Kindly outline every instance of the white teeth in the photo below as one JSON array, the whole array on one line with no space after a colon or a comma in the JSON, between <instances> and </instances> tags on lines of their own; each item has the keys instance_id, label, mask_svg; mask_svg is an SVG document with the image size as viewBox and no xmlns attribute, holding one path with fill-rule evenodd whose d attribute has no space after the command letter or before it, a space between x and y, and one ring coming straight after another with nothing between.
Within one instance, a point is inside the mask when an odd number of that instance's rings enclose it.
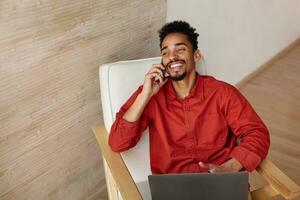
<instances>
[{"instance_id":1,"label":"white teeth","mask_svg":"<svg viewBox=\"0 0 300 200\"><path fill-rule=\"evenodd\" d=\"M173 64L170 66L171 68L183 66L182 65L181 63L176 63L174 64Z\"/></svg>"}]
</instances>

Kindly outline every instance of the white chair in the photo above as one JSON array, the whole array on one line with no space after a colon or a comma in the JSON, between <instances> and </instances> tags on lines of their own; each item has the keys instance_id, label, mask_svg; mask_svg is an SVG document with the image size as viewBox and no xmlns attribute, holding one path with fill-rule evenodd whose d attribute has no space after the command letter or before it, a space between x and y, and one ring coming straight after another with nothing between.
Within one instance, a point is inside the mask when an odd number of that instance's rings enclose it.
<instances>
[{"instance_id":1,"label":"white chair","mask_svg":"<svg viewBox=\"0 0 300 200\"><path fill-rule=\"evenodd\" d=\"M146 59L125 61L107 64L100 66L99 73L102 105L104 124L93 128L94 133L101 149L102 153L106 176L107 186L110 200L121 199L130 200L139 199L150 200L151 198L147 177L151 173L150 168L148 135L146 130L138 144L133 148L120 154L111 151L108 145L108 133L115 118L116 113L124 103L138 87L143 84L145 74L146 74L153 63L160 63L161 57L155 57ZM271 197L280 194L289 199L300 194L300 190L298 186L269 161L265 160L258 169L259 173L266 177L266 179L271 185L253 192L253 199L259 199L263 197ZM197 65L197 71L201 74L207 74L203 62Z\"/></svg>"}]
</instances>

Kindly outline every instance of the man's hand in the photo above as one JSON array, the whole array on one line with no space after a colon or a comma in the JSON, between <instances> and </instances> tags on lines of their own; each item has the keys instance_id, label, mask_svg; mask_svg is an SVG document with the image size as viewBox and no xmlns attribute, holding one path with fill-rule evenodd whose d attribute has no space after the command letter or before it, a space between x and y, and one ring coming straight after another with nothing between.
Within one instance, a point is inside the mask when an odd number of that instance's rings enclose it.
<instances>
[{"instance_id":1,"label":"man's hand","mask_svg":"<svg viewBox=\"0 0 300 200\"><path fill-rule=\"evenodd\" d=\"M123 118L124 119L130 122L134 122L138 120L141 116L146 106L150 100L152 96L156 94L160 89L167 81L167 79L163 80L163 72L161 71L165 70L165 68L162 64L154 64L149 71L145 76L145 78L142 92L138 95L134 102L126 112L124 113Z\"/></svg>"},{"instance_id":2,"label":"man's hand","mask_svg":"<svg viewBox=\"0 0 300 200\"><path fill-rule=\"evenodd\" d=\"M210 173L221 172L236 172L240 171L243 167L241 163L235 159L233 158L231 158L231 159L225 162L221 165L219 166L214 164L208 163L199 162L200 167L204 168L208 168L208 170Z\"/></svg>"},{"instance_id":3,"label":"man's hand","mask_svg":"<svg viewBox=\"0 0 300 200\"><path fill-rule=\"evenodd\" d=\"M157 93L162 86L167 82L167 79L164 79L163 76L163 70L165 70L165 67L161 64L153 64L151 68L147 74L146 73L145 78L143 86L143 90L141 94L149 99L150 98Z\"/></svg>"}]
</instances>

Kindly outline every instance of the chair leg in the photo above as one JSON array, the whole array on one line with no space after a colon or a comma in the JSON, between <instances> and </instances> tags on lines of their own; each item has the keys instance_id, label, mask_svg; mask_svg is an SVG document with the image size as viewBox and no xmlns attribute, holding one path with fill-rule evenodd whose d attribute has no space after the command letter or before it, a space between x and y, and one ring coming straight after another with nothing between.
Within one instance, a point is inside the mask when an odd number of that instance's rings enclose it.
<instances>
[{"instance_id":1,"label":"chair leg","mask_svg":"<svg viewBox=\"0 0 300 200\"><path fill-rule=\"evenodd\" d=\"M103 162L105 173L107 188L109 200L119 200L118 190L116 184L110 171L109 167L106 162L106 161L103 156Z\"/></svg>"}]
</instances>

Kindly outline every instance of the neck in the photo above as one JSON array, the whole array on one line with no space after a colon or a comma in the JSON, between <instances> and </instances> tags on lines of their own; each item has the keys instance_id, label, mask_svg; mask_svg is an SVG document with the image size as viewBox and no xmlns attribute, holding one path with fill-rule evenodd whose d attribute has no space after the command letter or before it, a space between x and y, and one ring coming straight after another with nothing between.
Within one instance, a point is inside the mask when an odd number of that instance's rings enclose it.
<instances>
[{"instance_id":1,"label":"neck","mask_svg":"<svg viewBox=\"0 0 300 200\"><path fill-rule=\"evenodd\" d=\"M176 93L179 98L183 99L188 96L195 85L196 81L196 73L194 70L193 72L188 75L190 76L186 76L183 80L179 81L172 81L173 86Z\"/></svg>"}]
</instances>

